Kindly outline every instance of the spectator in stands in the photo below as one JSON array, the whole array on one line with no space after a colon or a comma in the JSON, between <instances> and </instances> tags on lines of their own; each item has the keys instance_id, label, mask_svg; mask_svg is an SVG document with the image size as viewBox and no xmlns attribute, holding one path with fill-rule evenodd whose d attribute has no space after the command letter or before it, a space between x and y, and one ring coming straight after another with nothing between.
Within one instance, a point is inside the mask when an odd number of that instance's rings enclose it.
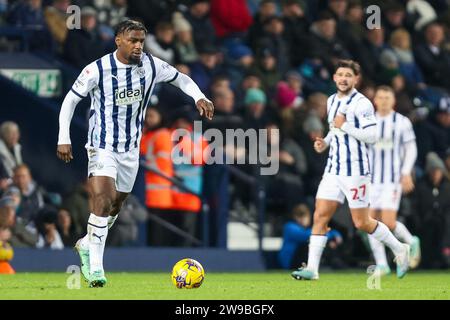
<instances>
[{"instance_id":1,"label":"spectator in stands","mask_svg":"<svg viewBox=\"0 0 450 320\"><path fill-rule=\"evenodd\" d=\"M276 66L279 72L283 74L290 69L290 62L289 58L288 44L284 37L284 23L282 18L277 16L273 16L266 19L263 25L264 32L261 34L260 38L256 39L255 50L260 52L266 48L271 48L271 51L275 58L276 62Z\"/></svg>"},{"instance_id":2,"label":"spectator in stands","mask_svg":"<svg viewBox=\"0 0 450 320\"><path fill-rule=\"evenodd\" d=\"M162 174L170 178L174 177L173 164L171 159L172 145L171 134L165 123L162 110L158 105L147 108L145 119L145 123L143 136L141 140L140 151L141 158L145 159L147 165L155 169ZM149 214L163 218L171 214L171 210L173 203L171 190L172 182L149 170L145 170L145 177L146 191L145 202L146 206L149 210ZM150 220L147 224L147 243L154 246L161 245L164 234L168 231L157 223Z\"/></svg>"},{"instance_id":3,"label":"spectator in stands","mask_svg":"<svg viewBox=\"0 0 450 320\"><path fill-rule=\"evenodd\" d=\"M12 177L14 168L18 165L22 164L22 158L21 145L19 144L20 134L19 126L15 122L9 121L4 121L0 126L0 159L9 177Z\"/></svg>"},{"instance_id":4,"label":"spectator in stands","mask_svg":"<svg viewBox=\"0 0 450 320\"><path fill-rule=\"evenodd\" d=\"M173 3L171 1L151 0L128 0L127 11L126 16L133 19L136 19L143 22L147 29L153 31L157 23L163 20L169 20L172 13L170 5Z\"/></svg>"},{"instance_id":5,"label":"spectator in stands","mask_svg":"<svg viewBox=\"0 0 450 320\"><path fill-rule=\"evenodd\" d=\"M0 161L0 197L2 197L5 193L10 185L11 185L12 181L5 168L2 161Z\"/></svg>"},{"instance_id":6,"label":"spectator in stands","mask_svg":"<svg viewBox=\"0 0 450 320\"><path fill-rule=\"evenodd\" d=\"M172 207L175 211L171 215L170 219L183 230L194 236L196 235L196 227L198 215L202 208L203 180L203 167L208 159L204 155L208 155L208 143L204 138L201 132L194 131L192 123L195 119L190 108L182 109L173 117L174 120L172 126L172 130L182 130L173 133L178 140L173 141L175 145L172 154L174 173L175 178L181 182L189 191L196 194L189 193L175 185L172 186L172 198L173 202ZM176 239L179 237L171 237L168 242L169 245L182 246L188 246L192 245L191 240L181 239Z\"/></svg>"},{"instance_id":7,"label":"spectator in stands","mask_svg":"<svg viewBox=\"0 0 450 320\"><path fill-rule=\"evenodd\" d=\"M42 7L42 0L26 0L15 2L12 6L8 18L8 22L13 25L21 28L29 32L29 46L30 51L41 51L52 52L53 47L52 38L45 21L43 8Z\"/></svg>"},{"instance_id":8,"label":"spectator in stands","mask_svg":"<svg viewBox=\"0 0 450 320\"><path fill-rule=\"evenodd\" d=\"M119 23L126 18L128 0L107 0L105 1L93 1L93 5L97 12L97 16L98 22L103 32L108 32L111 37L114 37L114 30L118 23Z\"/></svg>"},{"instance_id":9,"label":"spectator in stands","mask_svg":"<svg viewBox=\"0 0 450 320\"><path fill-rule=\"evenodd\" d=\"M215 34L213 26L210 19L210 4L209 0L191 0L189 3L189 10L185 13L185 17L189 22L192 26L193 30L194 41L196 48L207 45L211 45L215 43Z\"/></svg>"},{"instance_id":10,"label":"spectator in stands","mask_svg":"<svg viewBox=\"0 0 450 320\"><path fill-rule=\"evenodd\" d=\"M130 194L125 201L119 213L114 227L108 234L107 245L112 246L127 246L134 245L138 239L138 223L146 221L147 217L147 210L140 203L136 196Z\"/></svg>"},{"instance_id":11,"label":"spectator in stands","mask_svg":"<svg viewBox=\"0 0 450 320\"><path fill-rule=\"evenodd\" d=\"M86 225L88 221L90 209L89 204L88 198L89 194L89 185L86 179L76 187L68 196L64 198L60 211L64 211L68 213L70 217L71 223L74 229L75 237L78 239L86 233ZM61 219L66 221L68 219L63 217Z\"/></svg>"},{"instance_id":12,"label":"spectator in stands","mask_svg":"<svg viewBox=\"0 0 450 320\"><path fill-rule=\"evenodd\" d=\"M283 35L289 47L290 63L294 68L300 65L305 57L305 49L307 45L307 34L309 25L305 15L306 3L302 0L284 0L281 2L282 8L282 16L284 27L284 31Z\"/></svg>"},{"instance_id":13,"label":"spectator in stands","mask_svg":"<svg viewBox=\"0 0 450 320\"><path fill-rule=\"evenodd\" d=\"M299 69L301 75L305 81L304 83L305 95L309 95L315 92L320 92L324 93L328 95L332 94L335 90L335 86L330 73L327 67L318 55L314 57L305 59Z\"/></svg>"},{"instance_id":14,"label":"spectator in stands","mask_svg":"<svg viewBox=\"0 0 450 320\"><path fill-rule=\"evenodd\" d=\"M272 163L279 163L279 171L275 174L261 177L265 184L267 193L267 200L275 207L277 212L290 212L295 205L304 202L304 182L303 177L307 170L307 161L303 149L293 140L280 131L279 126L274 122L269 122L265 128L267 131L267 144L272 146L271 147L278 152L272 152L270 156Z\"/></svg>"},{"instance_id":15,"label":"spectator in stands","mask_svg":"<svg viewBox=\"0 0 450 320\"><path fill-rule=\"evenodd\" d=\"M381 68L379 63L381 54L386 47L384 32L384 27L380 28L376 28L367 30L364 38L361 45L356 50L356 56L361 65L363 74L363 78L368 78L374 81L378 82L379 77L378 74Z\"/></svg>"},{"instance_id":16,"label":"spectator in stands","mask_svg":"<svg viewBox=\"0 0 450 320\"><path fill-rule=\"evenodd\" d=\"M277 11L277 5L275 0L261 0L259 4L258 10L253 17L253 23L250 27L248 33L248 40L247 42L253 50L256 46L257 39L260 39L263 33L265 21L272 16L276 15Z\"/></svg>"},{"instance_id":17,"label":"spectator in stands","mask_svg":"<svg viewBox=\"0 0 450 320\"><path fill-rule=\"evenodd\" d=\"M78 239L79 239L79 235L76 233L75 226L72 222L72 219L69 212L61 208L58 212L56 225L56 229L65 247L73 247Z\"/></svg>"},{"instance_id":18,"label":"spectator in stands","mask_svg":"<svg viewBox=\"0 0 450 320\"><path fill-rule=\"evenodd\" d=\"M266 94L260 89L256 89L252 88L247 90L244 102L245 107L244 124L245 128L250 129L261 129L265 127L268 121L268 113L266 109L267 99Z\"/></svg>"},{"instance_id":19,"label":"spectator in stands","mask_svg":"<svg viewBox=\"0 0 450 320\"><path fill-rule=\"evenodd\" d=\"M36 245L37 248L48 248L58 250L64 249L64 244L62 238L57 229L58 212L55 207L48 206L44 206L39 212L36 222L36 224L39 234L39 239Z\"/></svg>"},{"instance_id":20,"label":"spectator in stands","mask_svg":"<svg viewBox=\"0 0 450 320\"><path fill-rule=\"evenodd\" d=\"M50 202L48 199L47 194L44 188L40 186L33 180L29 167L25 164L21 164L14 169L13 174L13 179L14 185L18 187L21 193L21 201L18 212L17 211L18 216L22 218L25 223L36 222L39 212L45 205L45 204Z\"/></svg>"},{"instance_id":21,"label":"spectator in stands","mask_svg":"<svg viewBox=\"0 0 450 320\"><path fill-rule=\"evenodd\" d=\"M235 43L229 41L227 55L226 63L225 67L230 78L231 82L233 88L236 88L241 82L244 75L250 68L254 62L254 58L253 51L247 46L239 41Z\"/></svg>"},{"instance_id":22,"label":"spectator in stands","mask_svg":"<svg viewBox=\"0 0 450 320\"><path fill-rule=\"evenodd\" d=\"M392 32L389 43L391 48L385 49L381 55L381 57L386 54L392 54L396 59L400 73L402 74L406 81L406 85L414 91L421 90L425 90L427 86L424 81L421 71L415 61L411 46L411 38L409 33L405 28L400 28Z\"/></svg>"},{"instance_id":23,"label":"spectator in stands","mask_svg":"<svg viewBox=\"0 0 450 320\"><path fill-rule=\"evenodd\" d=\"M443 162L436 153L431 153L427 154L425 167L426 175L417 183L412 200L412 206L414 214L414 224L422 243L422 266L426 268L441 268L446 267L443 255L444 244L444 240L448 235L449 231L450 207L450 183L448 179L448 173Z\"/></svg>"},{"instance_id":24,"label":"spectator in stands","mask_svg":"<svg viewBox=\"0 0 450 320\"><path fill-rule=\"evenodd\" d=\"M263 90L267 92L269 95L273 93L275 89L276 85L281 79L281 74L277 67L277 60L276 55L273 49L269 47L265 48L262 48L257 55L254 65L251 67L250 71L256 75L261 81L261 85Z\"/></svg>"},{"instance_id":25,"label":"spectator in stands","mask_svg":"<svg viewBox=\"0 0 450 320\"><path fill-rule=\"evenodd\" d=\"M311 25L309 41L309 57L319 58L327 68L329 72L333 72L335 63L337 59L348 59L352 57L345 47L343 42L337 36L337 32L336 21L332 14L328 12L322 12L316 21Z\"/></svg>"},{"instance_id":26,"label":"spectator in stands","mask_svg":"<svg viewBox=\"0 0 450 320\"><path fill-rule=\"evenodd\" d=\"M384 15L382 15L385 35L385 38L388 39L390 38L392 32L393 32L397 29L406 27L406 10L404 6L400 3L395 0L386 5L384 9Z\"/></svg>"},{"instance_id":27,"label":"spectator in stands","mask_svg":"<svg viewBox=\"0 0 450 320\"><path fill-rule=\"evenodd\" d=\"M356 57L358 53L358 48L361 44L363 40L365 35L364 20L364 10L360 2L349 2L346 11L344 19L339 23L337 32L339 37L343 42L346 47L353 57Z\"/></svg>"},{"instance_id":28,"label":"spectator in stands","mask_svg":"<svg viewBox=\"0 0 450 320\"><path fill-rule=\"evenodd\" d=\"M68 29L66 23L68 16L67 9L71 4L71 0L53 0L52 5L45 8L44 14L47 25L54 40L61 46L65 43L68 33Z\"/></svg>"},{"instance_id":29,"label":"spectator in stands","mask_svg":"<svg viewBox=\"0 0 450 320\"><path fill-rule=\"evenodd\" d=\"M174 40L175 35L173 26L170 22L162 21L156 25L155 34L148 33L145 40L145 46L148 51L153 55L163 60L172 65L179 61L178 57L176 56L177 52L175 49Z\"/></svg>"},{"instance_id":30,"label":"spectator in stands","mask_svg":"<svg viewBox=\"0 0 450 320\"><path fill-rule=\"evenodd\" d=\"M193 63L198 60L199 56L193 40L192 28L190 24L183 16L180 12L175 12L172 17L172 22L174 27L175 37L175 49L180 63L184 64L188 64Z\"/></svg>"},{"instance_id":31,"label":"spectator in stands","mask_svg":"<svg viewBox=\"0 0 450 320\"><path fill-rule=\"evenodd\" d=\"M282 247L278 255L278 261L280 266L284 269L295 269L302 265L300 264L307 260L308 244L311 233L311 213L308 207L304 204L300 204L291 210L291 219L283 226L283 242ZM328 248L334 251L343 241L341 234L335 230L331 230L327 233L328 243Z\"/></svg>"},{"instance_id":32,"label":"spectator in stands","mask_svg":"<svg viewBox=\"0 0 450 320\"><path fill-rule=\"evenodd\" d=\"M209 93L209 88L213 78L218 72L218 50L215 46L211 45L204 45L197 48L199 53L200 60L190 65L191 71L191 77L197 84L202 92Z\"/></svg>"},{"instance_id":33,"label":"spectator in stands","mask_svg":"<svg viewBox=\"0 0 450 320\"><path fill-rule=\"evenodd\" d=\"M445 46L445 36L443 27L440 23L434 22L426 26L424 30L425 34L425 42L416 45L415 56L418 64L423 72L427 84L439 87L443 87L449 90L450 88L450 79L448 76L450 73L450 53Z\"/></svg>"},{"instance_id":34,"label":"spectator in stands","mask_svg":"<svg viewBox=\"0 0 450 320\"><path fill-rule=\"evenodd\" d=\"M81 11L81 29L76 29L70 30L67 36L67 40L64 45L64 57L66 61L81 70L85 66L104 55L106 51L98 30L97 25L96 11L91 7L84 7Z\"/></svg>"},{"instance_id":35,"label":"spectator in stands","mask_svg":"<svg viewBox=\"0 0 450 320\"><path fill-rule=\"evenodd\" d=\"M406 6L407 15L410 16L410 19L414 26L414 29L416 32L421 31L424 26L433 21L437 18L436 11L431 4L424 0L408 0Z\"/></svg>"},{"instance_id":36,"label":"spectator in stands","mask_svg":"<svg viewBox=\"0 0 450 320\"><path fill-rule=\"evenodd\" d=\"M0 229L2 229L4 233L8 233L9 239L8 240L12 247L16 248L21 247L36 247L39 237L37 230L33 226L29 225L25 222L21 218L16 216L16 212L14 208L15 205L14 200L10 197L4 197L0 199Z\"/></svg>"},{"instance_id":37,"label":"spectator in stands","mask_svg":"<svg viewBox=\"0 0 450 320\"><path fill-rule=\"evenodd\" d=\"M228 38L244 38L253 21L249 9L245 0L211 0L211 12L210 14L211 22L215 30L216 37L220 40L224 41Z\"/></svg>"}]
</instances>

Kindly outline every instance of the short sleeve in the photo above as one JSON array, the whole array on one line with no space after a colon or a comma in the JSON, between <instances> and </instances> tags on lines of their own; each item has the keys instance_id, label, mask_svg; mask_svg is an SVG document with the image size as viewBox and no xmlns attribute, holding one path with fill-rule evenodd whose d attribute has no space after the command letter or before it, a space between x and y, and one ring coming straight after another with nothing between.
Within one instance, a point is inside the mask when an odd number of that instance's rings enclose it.
<instances>
[{"instance_id":1,"label":"short sleeve","mask_svg":"<svg viewBox=\"0 0 450 320\"><path fill-rule=\"evenodd\" d=\"M98 81L99 75L97 66L93 63L91 63L82 70L82 71L74 83L71 89L72 92L81 98L85 98L89 93L92 90L98 85Z\"/></svg>"},{"instance_id":2,"label":"short sleeve","mask_svg":"<svg viewBox=\"0 0 450 320\"><path fill-rule=\"evenodd\" d=\"M408 118L404 117L402 123L402 141L405 143L412 141L416 139L414 131L412 125L411 121Z\"/></svg>"},{"instance_id":3,"label":"short sleeve","mask_svg":"<svg viewBox=\"0 0 450 320\"><path fill-rule=\"evenodd\" d=\"M168 63L158 58L153 56L154 64L155 62L156 74L156 83L165 82L171 82L175 80L178 76L178 72L177 69L172 66Z\"/></svg>"}]
</instances>

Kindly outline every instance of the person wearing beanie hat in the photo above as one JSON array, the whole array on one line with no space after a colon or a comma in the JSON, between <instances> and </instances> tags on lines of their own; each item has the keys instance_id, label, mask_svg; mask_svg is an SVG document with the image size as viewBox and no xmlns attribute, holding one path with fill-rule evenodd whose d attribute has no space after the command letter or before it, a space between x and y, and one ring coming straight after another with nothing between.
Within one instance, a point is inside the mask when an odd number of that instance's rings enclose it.
<instances>
[{"instance_id":1,"label":"person wearing beanie hat","mask_svg":"<svg viewBox=\"0 0 450 320\"><path fill-rule=\"evenodd\" d=\"M198 53L194 44L191 24L184 17L180 12L175 12L172 17L172 23L174 28L175 36L174 46L178 57L181 63L186 64L192 63L198 60Z\"/></svg>"},{"instance_id":2,"label":"person wearing beanie hat","mask_svg":"<svg viewBox=\"0 0 450 320\"><path fill-rule=\"evenodd\" d=\"M265 105L266 103L266 96L264 92L260 89L256 88L251 88L247 90L245 97L244 103L247 107L248 106L252 104L260 104Z\"/></svg>"},{"instance_id":3,"label":"person wearing beanie hat","mask_svg":"<svg viewBox=\"0 0 450 320\"><path fill-rule=\"evenodd\" d=\"M438 154L434 152L431 152L427 154L426 159L425 172L428 174L432 174L434 170L441 171L445 176L448 173L444 162L438 155Z\"/></svg>"},{"instance_id":4,"label":"person wearing beanie hat","mask_svg":"<svg viewBox=\"0 0 450 320\"><path fill-rule=\"evenodd\" d=\"M297 108L301 105L302 101L302 99L296 95L296 92L292 89L289 86L286 82L281 82L277 85L276 100L277 102L279 107L283 109L288 108L292 108L296 109Z\"/></svg>"}]
</instances>

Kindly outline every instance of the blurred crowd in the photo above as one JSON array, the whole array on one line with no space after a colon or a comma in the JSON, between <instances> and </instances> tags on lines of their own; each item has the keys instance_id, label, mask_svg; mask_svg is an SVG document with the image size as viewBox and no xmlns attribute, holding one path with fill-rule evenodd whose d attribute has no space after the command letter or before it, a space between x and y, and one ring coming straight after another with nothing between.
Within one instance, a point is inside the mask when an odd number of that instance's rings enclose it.
<instances>
[{"instance_id":1,"label":"blurred crowd","mask_svg":"<svg viewBox=\"0 0 450 320\"><path fill-rule=\"evenodd\" d=\"M401 215L412 230L424 238L424 251L432 255L423 259L431 267L441 267L450 256L450 73L450 2L443 0L371 0L197 0L175 1L143 0L2 0L0 7L0 27L18 27L31 33L30 51L58 58L78 69L114 49L114 26L123 19L132 18L142 21L149 31L145 41L145 50L168 62L191 77L214 103L216 112L213 120L204 123L204 128L229 129L280 129L279 146L280 152L274 155L280 162L279 173L262 179L267 191L267 207L274 226L274 235L281 235L282 225L291 218L290 214L301 203L311 207L328 155L315 153L312 146L316 137L325 136L328 130L326 105L327 97L335 91L332 75L337 59L354 59L362 65L362 77L357 89L372 100L377 85L390 85L396 93L396 111L408 117L412 121L417 138L418 158L415 169L416 190L402 201ZM61 199L38 186L22 161L17 139L8 136L16 127L10 123L3 123L0 150L3 167L1 186L3 191L1 221L7 221L14 237L23 244L40 246L69 244L81 233L87 219L87 191L85 183L69 197ZM178 179L195 192L201 193L203 182L202 164L175 166L167 156L172 144L168 141L172 128L185 127L190 134L184 138L203 150L208 145L193 133L191 125L196 116L185 108L194 102L169 85L161 85L157 89L158 102L153 101L146 117L146 130L142 140L141 153L146 161L170 177ZM200 199L182 190L174 191L173 183L146 172L146 205L155 215L172 221L182 229L193 233L196 215L184 215L201 210ZM230 188L232 209L247 201L243 186L233 180ZM72 3L81 7L80 29L68 29L66 25ZM2 41L0 35L0 50L16 50L14 41ZM378 5L382 15L378 17L365 10L370 5ZM156 236L147 243L159 244L161 230L149 230ZM129 221L142 221L143 217L131 209ZM30 234L29 221L34 221L37 233ZM169 216L163 212L169 209L180 213ZM246 173L254 174L253 168L241 167ZM177 203L191 203L191 207L178 207ZM139 206L131 200L130 206ZM42 217L39 210L47 212Z\"/></svg>"}]
</instances>

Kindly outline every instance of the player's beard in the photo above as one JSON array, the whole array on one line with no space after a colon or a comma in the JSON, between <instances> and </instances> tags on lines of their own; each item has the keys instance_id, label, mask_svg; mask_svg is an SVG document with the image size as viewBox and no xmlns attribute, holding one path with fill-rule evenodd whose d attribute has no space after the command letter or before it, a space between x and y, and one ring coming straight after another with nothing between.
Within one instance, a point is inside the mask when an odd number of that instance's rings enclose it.
<instances>
[{"instance_id":1,"label":"player's beard","mask_svg":"<svg viewBox=\"0 0 450 320\"><path fill-rule=\"evenodd\" d=\"M348 89L344 90L339 89L339 88L338 86L337 90L340 95L347 95L353 90L354 86L349 86Z\"/></svg>"},{"instance_id":2,"label":"player's beard","mask_svg":"<svg viewBox=\"0 0 450 320\"><path fill-rule=\"evenodd\" d=\"M139 56L138 58L133 56L134 55L130 55L128 59L129 63L132 64L139 64L141 59L140 58Z\"/></svg>"}]
</instances>

